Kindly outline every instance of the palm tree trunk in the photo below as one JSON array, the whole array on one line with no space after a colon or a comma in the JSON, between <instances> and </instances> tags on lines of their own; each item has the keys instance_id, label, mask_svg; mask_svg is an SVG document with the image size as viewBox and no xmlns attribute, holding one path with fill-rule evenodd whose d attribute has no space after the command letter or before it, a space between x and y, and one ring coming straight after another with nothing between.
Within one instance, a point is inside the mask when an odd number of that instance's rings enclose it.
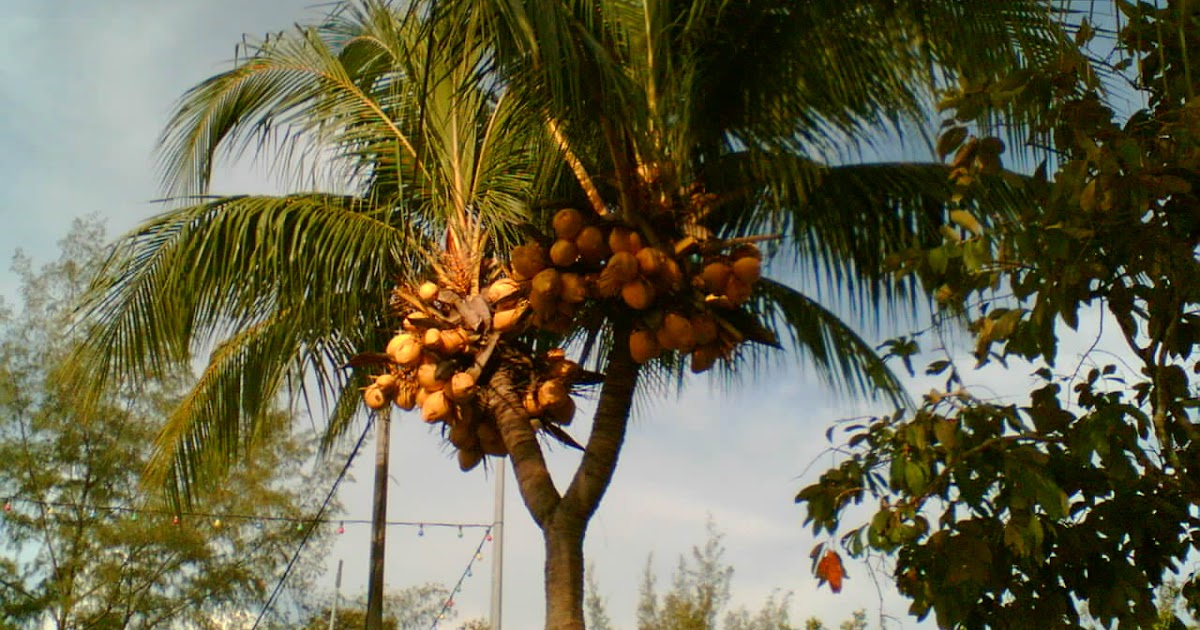
<instances>
[{"instance_id":1,"label":"palm tree trunk","mask_svg":"<svg viewBox=\"0 0 1200 630\"><path fill-rule=\"evenodd\" d=\"M386 409L377 413L376 463L374 485L374 500L372 518L372 531L370 553L370 566L366 623L366 630L383 630L383 606L387 496L387 490L390 437L390 415Z\"/></svg>"},{"instance_id":2,"label":"palm tree trunk","mask_svg":"<svg viewBox=\"0 0 1200 630\"><path fill-rule=\"evenodd\" d=\"M546 552L545 563L546 630L581 630L585 627L584 618L584 568L583 541L587 523L575 518L557 518L543 531Z\"/></svg>"},{"instance_id":3,"label":"palm tree trunk","mask_svg":"<svg viewBox=\"0 0 1200 630\"><path fill-rule=\"evenodd\" d=\"M488 402L509 452L523 501L543 533L546 553L545 564L546 630L584 630L584 566L583 543L587 527L611 481L623 443L640 366L630 356L627 342L630 326L619 322L614 328L614 347L610 353L596 414L583 458L565 495L560 495L553 483L527 413L503 363L491 377Z\"/></svg>"}]
</instances>

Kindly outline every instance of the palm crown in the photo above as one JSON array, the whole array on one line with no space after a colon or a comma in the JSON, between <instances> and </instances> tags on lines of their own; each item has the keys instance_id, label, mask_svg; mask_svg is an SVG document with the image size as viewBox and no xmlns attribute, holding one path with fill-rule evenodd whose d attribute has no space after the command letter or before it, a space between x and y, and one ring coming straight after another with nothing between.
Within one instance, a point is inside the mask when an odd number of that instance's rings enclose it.
<instances>
[{"instance_id":1,"label":"palm crown","mask_svg":"<svg viewBox=\"0 0 1200 630\"><path fill-rule=\"evenodd\" d=\"M865 313L916 293L885 272L885 255L937 231L951 191L944 166L924 164L829 165L862 146L865 132L926 119L932 87L951 79L988 80L1018 67L1049 62L1064 49L1044 2L973 3L884 0L821 2L760 1L492 2L413 2L403 11L375 1L341 6L319 27L298 29L263 42L236 65L187 92L162 137L163 179L170 194L184 201L121 239L81 312L90 332L76 362L90 368L78 377L95 389L107 380L182 368L197 348L213 348L198 385L164 424L153 474L187 488L245 454L258 434L258 421L278 394L314 383L333 406L327 435L335 439L354 417L366 373L388 372L371 390L398 398L418 382L418 367L383 351L396 331L462 330L468 354L455 357L442 346L422 352L442 390L454 371L468 373L481 390L463 397L447 421L494 426L493 453L512 454L523 496L541 527L580 536L615 467L641 364L678 371L688 350L695 368L711 366L694 338L657 358L630 338L664 328L671 315L716 325L709 358L735 359L785 338L847 391L902 396L896 379L855 331L819 303L780 282L759 279L755 242L800 261ZM524 402L519 392L553 381L587 380L578 366L537 353L577 338L604 384L583 464L565 493L550 483L529 416L544 415L547 430L565 418ZM330 190L278 196L204 197L220 149L273 153L298 179L317 171ZM593 254L550 219L570 206L573 219L601 232L603 242ZM551 255L554 235L581 250L522 269L524 258ZM516 292L486 303L477 299L506 276ZM566 273L582 279L583 299L567 300L561 286ZM743 260L743 270L713 281L704 269ZM512 328L497 325L500 311L529 310ZM621 295L634 283L654 294L643 301ZM546 268L558 274L550 290L533 281ZM634 263L615 265L624 238ZM441 286L423 295L416 287L429 279Z\"/></svg>"}]
</instances>

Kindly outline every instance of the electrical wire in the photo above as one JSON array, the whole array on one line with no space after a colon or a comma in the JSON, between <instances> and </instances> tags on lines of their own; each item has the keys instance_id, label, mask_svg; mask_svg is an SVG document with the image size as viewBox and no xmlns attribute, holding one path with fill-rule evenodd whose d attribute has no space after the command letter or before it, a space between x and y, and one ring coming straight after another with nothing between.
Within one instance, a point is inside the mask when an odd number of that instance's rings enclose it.
<instances>
[{"instance_id":1,"label":"electrical wire","mask_svg":"<svg viewBox=\"0 0 1200 630\"><path fill-rule=\"evenodd\" d=\"M271 608L295 565L301 553L314 532L316 528L307 528L304 532L300 542L267 601L260 612L250 630L256 630ZM335 480L315 516L314 521L318 521L322 518L339 486L345 477L373 425L372 421L368 422L355 446L339 474Z\"/></svg>"}]
</instances>

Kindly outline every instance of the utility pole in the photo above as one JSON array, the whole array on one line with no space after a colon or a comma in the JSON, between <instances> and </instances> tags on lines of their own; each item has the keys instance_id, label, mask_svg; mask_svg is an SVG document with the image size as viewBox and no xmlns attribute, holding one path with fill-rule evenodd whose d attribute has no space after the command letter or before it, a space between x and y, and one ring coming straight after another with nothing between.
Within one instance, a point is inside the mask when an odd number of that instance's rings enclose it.
<instances>
[{"instance_id":1,"label":"utility pole","mask_svg":"<svg viewBox=\"0 0 1200 630\"><path fill-rule=\"evenodd\" d=\"M343 561L339 558L335 582L335 592L331 608L329 624L328 630L335 630L336 617L340 596L340 590L342 577Z\"/></svg>"},{"instance_id":2,"label":"utility pole","mask_svg":"<svg viewBox=\"0 0 1200 630\"><path fill-rule=\"evenodd\" d=\"M387 408L376 411L375 420L377 424L376 445L376 454L370 559L370 569L368 585L368 602L366 618L366 630L383 630L383 603L388 475L390 428L390 412Z\"/></svg>"},{"instance_id":3,"label":"utility pole","mask_svg":"<svg viewBox=\"0 0 1200 630\"><path fill-rule=\"evenodd\" d=\"M506 460L502 459L497 467L494 514L493 533L493 550L492 585L490 615L490 630L501 630L502 602L503 546L505 487L505 468Z\"/></svg>"}]
</instances>

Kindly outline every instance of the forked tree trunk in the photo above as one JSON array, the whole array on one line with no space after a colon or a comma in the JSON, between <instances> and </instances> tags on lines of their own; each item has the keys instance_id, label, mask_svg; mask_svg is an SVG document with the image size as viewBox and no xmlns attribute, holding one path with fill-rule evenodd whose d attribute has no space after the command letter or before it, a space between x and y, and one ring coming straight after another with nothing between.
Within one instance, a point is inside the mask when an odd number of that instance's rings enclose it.
<instances>
[{"instance_id":1,"label":"forked tree trunk","mask_svg":"<svg viewBox=\"0 0 1200 630\"><path fill-rule=\"evenodd\" d=\"M522 498L532 517L543 533L546 553L545 564L546 630L584 630L584 568L583 543L587 527L612 478L624 439L639 368L630 356L627 342L629 326L619 324L614 331L614 347L610 354L596 414L582 461L565 493L561 495L554 485L529 418L503 364L492 377L489 402L510 455Z\"/></svg>"}]
</instances>

